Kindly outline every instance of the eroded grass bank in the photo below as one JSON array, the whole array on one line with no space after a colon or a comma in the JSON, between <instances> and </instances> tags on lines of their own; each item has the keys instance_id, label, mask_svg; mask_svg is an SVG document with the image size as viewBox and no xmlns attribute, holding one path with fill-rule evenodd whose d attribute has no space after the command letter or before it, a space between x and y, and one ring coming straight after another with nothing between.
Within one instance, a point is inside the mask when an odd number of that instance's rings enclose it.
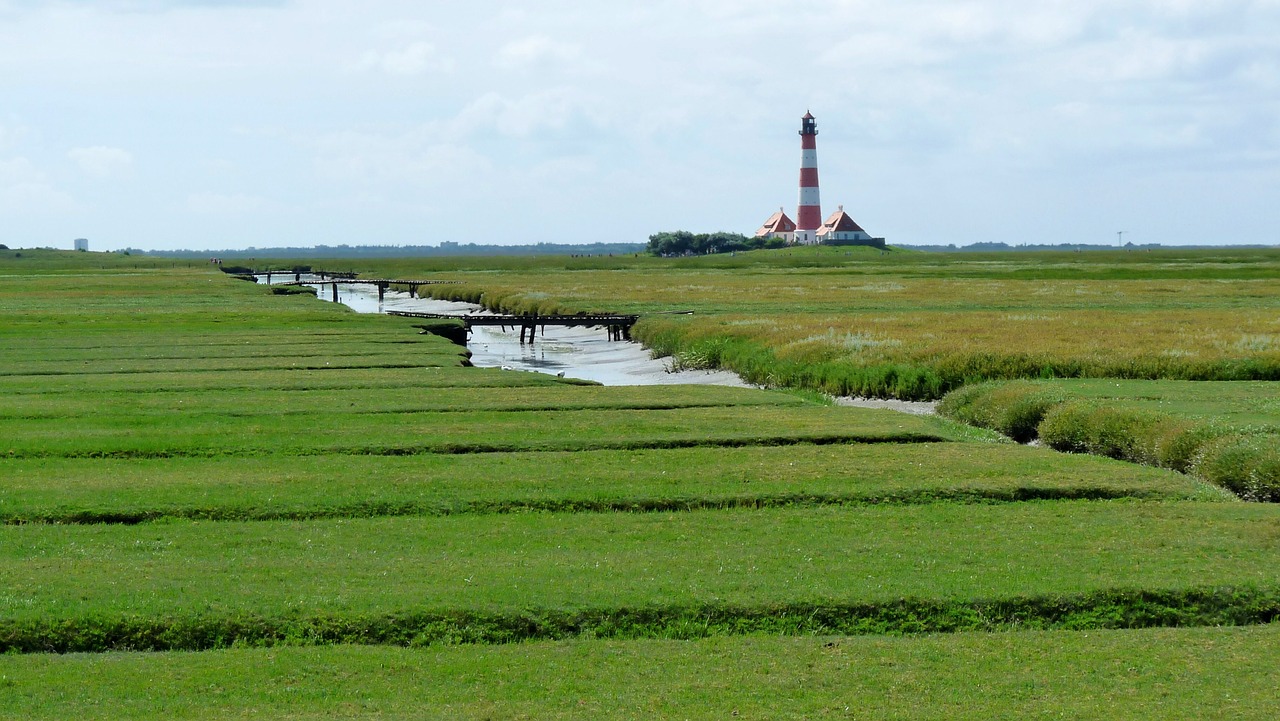
<instances>
[{"instance_id":1,"label":"eroded grass bank","mask_svg":"<svg viewBox=\"0 0 1280 721\"><path fill-rule=\"evenodd\" d=\"M1023 442L1038 438L1049 447L1066 452L1095 454L1185 472L1229 490L1248 500L1280 501L1280 383L1217 383L1183 384L1127 381L994 383L974 385L952 393L938 406L939 413L980 427L992 429Z\"/></svg>"},{"instance_id":2,"label":"eroded grass bank","mask_svg":"<svg viewBox=\"0 0 1280 721\"><path fill-rule=\"evenodd\" d=\"M679 367L730 369L755 384L816 389L830 394L929 400L968 383L994 379L1100 377L1201 380L1280 380L1280 339L1273 322L1280 305L1280 254L1271 250L1224 257L1213 251L1172 251L1135 258L1130 254L1026 254L1040 257L979 256L938 258L899 253L883 255L832 249L764 251L736 264L708 259L669 263L659 270L648 262L611 270L566 264L528 272L513 270L499 274L454 270L440 274L463 284L427 288L433 297L477 303L512 314L610 310L645 314L632 335L658 354L672 356ZM663 315L671 311L689 311L690 315ZM432 272L425 261L418 272Z\"/></svg>"}]
</instances>

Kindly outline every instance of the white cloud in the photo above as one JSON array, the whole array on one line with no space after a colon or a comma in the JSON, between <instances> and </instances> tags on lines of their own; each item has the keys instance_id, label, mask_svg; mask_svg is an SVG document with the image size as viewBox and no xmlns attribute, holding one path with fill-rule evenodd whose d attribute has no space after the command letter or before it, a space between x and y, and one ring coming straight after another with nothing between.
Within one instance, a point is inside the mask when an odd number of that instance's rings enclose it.
<instances>
[{"instance_id":1,"label":"white cloud","mask_svg":"<svg viewBox=\"0 0 1280 721\"><path fill-rule=\"evenodd\" d=\"M417 41L398 49L382 52L368 51L356 66L359 70L378 70L390 75L403 76L414 76L434 72L448 72L453 70L453 60L441 56L435 45L424 41Z\"/></svg>"},{"instance_id":2,"label":"white cloud","mask_svg":"<svg viewBox=\"0 0 1280 721\"><path fill-rule=\"evenodd\" d=\"M77 164L82 171L92 177L101 179L127 177L131 175L133 166L133 156L123 149L103 146L88 147L71 149L67 154L70 159Z\"/></svg>"},{"instance_id":3,"label":"white cloud","mask_svg":"<svg viewBox=\"0 0 1280 721\"><path fill-rule=\"evenodd\" d=\"M17 214L37 214L55 212L68 212L76 209L76 204L70 196L54 187L48 177L26 158L19 157L6 160L0 159L0 209Z\"/></svg>"},{"instance_id":4,"label":"white cloud","mask_svg":"<svg viewBox=\"0 0 1280 721\"><path fill-rule=\"evenodd\" d=\"M505 136L516 137L528 137L542 130L551 130L563 128L578 109L578 102L573 91L563 88L555 88L510 98L495 92L486 93L468 105L457 117L454 122L455 127L473 129L487 127L492 127Z\"/></svg>"},{"instance_id":5,"label":"white cloud","mask_svg":"<svg viewBox=\"0 0 1280 721\"><path fill-rule=\"evenodd\" d=\"M508 43L498 50L493 62L496 67L509 70L528 70L555 61L574 61L580 56L581 50L578 46L568 43L555 41L544 35L535 35Z\"/></svg>"},{"instance_id":6,"label":"white cloud","mask_svg":"<svg viewBox=\"0 0 1280 721\"><path fill-rule=\"evenodd\" d=\"M346 187L385 187L388 192L403 191L406 185L444 189L456 188L473 178L487 174L491 168L490 161L470 148L463 140L450 138L450 133L439 125L429 124L401 133L385 133L348 131L329 134L306 142L315 149L314 166L327 181Z\"/></svg>"},{"instance_id":7,"label":"white cloud","mask_svg":"<svg viewBox=\"0 0 1280 721\"><path fill-rule=\"evenodd\" d=\"M295 207L322 208L295 222L301 234L336 236L369 215L335 221L344 206L380 204L378 223L390 233L421 220L414 207L441 208L431 227L464 234L451 217L482 217L500 201L522 200L531 227L558 205L552 195L590 198L576 227L599 228L641 240L656 227L754 227L765 212L794 197L795 123L807 107L818 116L824 197L862 208L877 191L886 235L899 225L943 236L1000 221L1026 228L1105 178L1119 207L1162 223L1160 204L1145 205L1131 188L1170 188L1162 203L1184 206L1206 227L1256 239L1269 227L1280 151L1280 0L652 0L648 2L423 3L419 0L235 2L204 0L104 0L44 3L0 1L0 68L7 115L0 115L0 160L6 159L5 197L56 200L60 188L125 228L152 212L147 200L172 194L193 213L260 213L250 234ZM1020 200L995 207L967 202L970 187ZM1195 188L1213 185L1240 199L1228 210ZM128 193L93 178L119 177L137 165ZM114 138L129 150L90 147L85 139ZM242 242L261 246L270 239L245 235ZM1092 211L1063 207L1071 217Z\"/></svg>"}]
</instances>

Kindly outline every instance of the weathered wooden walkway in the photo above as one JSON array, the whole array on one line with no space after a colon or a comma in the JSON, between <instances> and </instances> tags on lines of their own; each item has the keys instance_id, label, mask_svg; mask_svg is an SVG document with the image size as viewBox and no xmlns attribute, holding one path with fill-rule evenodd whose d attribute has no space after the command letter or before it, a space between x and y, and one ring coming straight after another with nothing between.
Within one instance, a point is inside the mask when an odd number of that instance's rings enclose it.
<instances>
[{"instance_id":1,"label":"weathered wooden walkway","mask_svg":"<svg viewBox=\"0 0 1280 721\"><path fill-rule=\"evenodd\" d=\"M378 286L378 301L384 300L386 291L392 285L408 287L410 297L418 297L418 289L422 286L429 285L456 284L460 281L431 280L427 279L366 279L356 278L353 274L320 272L305 273L267 271L257 274L266 276L268 286L272 283L273 276L294 276L294 280L274 285L308 285L317 286L332 285L332 301L337 302L337 288L339 284L361 284ZM302 280L301 275L314 275L319 279Z\"/></svg>"},{"instance_id":2,"label":"weathered wooden walkway","mask_svg":"<svg viewBox=\"0 0 1280 721\"><path fill-rule=\"evenodd\" d=\"M545 335L545 326L578 327L606 327L610 340L631 340L630 331L639 318L639 315L609 314L541 315L536 314L515 315L443 314L404 311L387 311L389 315L416 318L453 319L462 321L468 333L473 326L519 327L520 331L520 343L533 343L537 328L541 327Z\"/></svg>"}]
</instances>

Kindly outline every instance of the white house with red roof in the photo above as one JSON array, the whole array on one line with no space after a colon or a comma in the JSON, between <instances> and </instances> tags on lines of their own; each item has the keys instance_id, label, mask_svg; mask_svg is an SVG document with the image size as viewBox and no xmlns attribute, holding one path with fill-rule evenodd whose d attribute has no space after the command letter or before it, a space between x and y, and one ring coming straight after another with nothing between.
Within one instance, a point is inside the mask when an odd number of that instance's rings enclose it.
<instances>
[{"instance_id":1,"label":"white house with red roof","mask_svg":"<svg viewBox=\"0 0 1280 721\"><path fill-rule=\"evenodd\" d=\"M799 133L801 137L801 159L797 223L791 221L781 209L769 217L756 233L756 237L781 238L792 244L863 245L885 248L885 239L872 237L847 214L842 206L824 222L819 223L820 211L816 148L816 137L818 133L814 116L806 111Z\"/></svg>"},{"instance_id":2,"label":"white house with red roof","mask_svg":"<svg viewBox=\"0 0 1280 721\"><path fill-rule=\"evenodd\" d=\"M773 238L780 238L789 243L793 243L795 238L796 224L785 213L781 207L778 212L772 214L756 232L754 237Z\"/></svg>"},{"instance_id":3,"label":"white house with red roof","mask_svg":"<svg viewBox=\"0 0 1280 721\"><path fill-rule=\"evenodd\" d=\"M866 244L876 240L853 220L851 216L844 211L843 205L839 205L837 211L829 216L820 227L817 232L817 236L820 243L829 244Z\"/></svg>"}]
</instances>

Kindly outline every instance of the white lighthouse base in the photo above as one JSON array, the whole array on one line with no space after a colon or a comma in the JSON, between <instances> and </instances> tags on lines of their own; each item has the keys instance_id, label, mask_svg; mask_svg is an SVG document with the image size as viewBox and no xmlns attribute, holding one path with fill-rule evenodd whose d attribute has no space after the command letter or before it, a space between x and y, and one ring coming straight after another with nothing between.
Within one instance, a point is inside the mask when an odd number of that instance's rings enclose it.
<instances>
[{"instance_id":1,"label":"white lighthouse base","mask_svg":"<svg viewBox=\"0 0 1280 721\"><path fill-rule=\"evenodd\" d=\"M817 230L802 230L798 229L795 231L794 242L797 244L818 244Z\"/></svg>"}]
</instances>

